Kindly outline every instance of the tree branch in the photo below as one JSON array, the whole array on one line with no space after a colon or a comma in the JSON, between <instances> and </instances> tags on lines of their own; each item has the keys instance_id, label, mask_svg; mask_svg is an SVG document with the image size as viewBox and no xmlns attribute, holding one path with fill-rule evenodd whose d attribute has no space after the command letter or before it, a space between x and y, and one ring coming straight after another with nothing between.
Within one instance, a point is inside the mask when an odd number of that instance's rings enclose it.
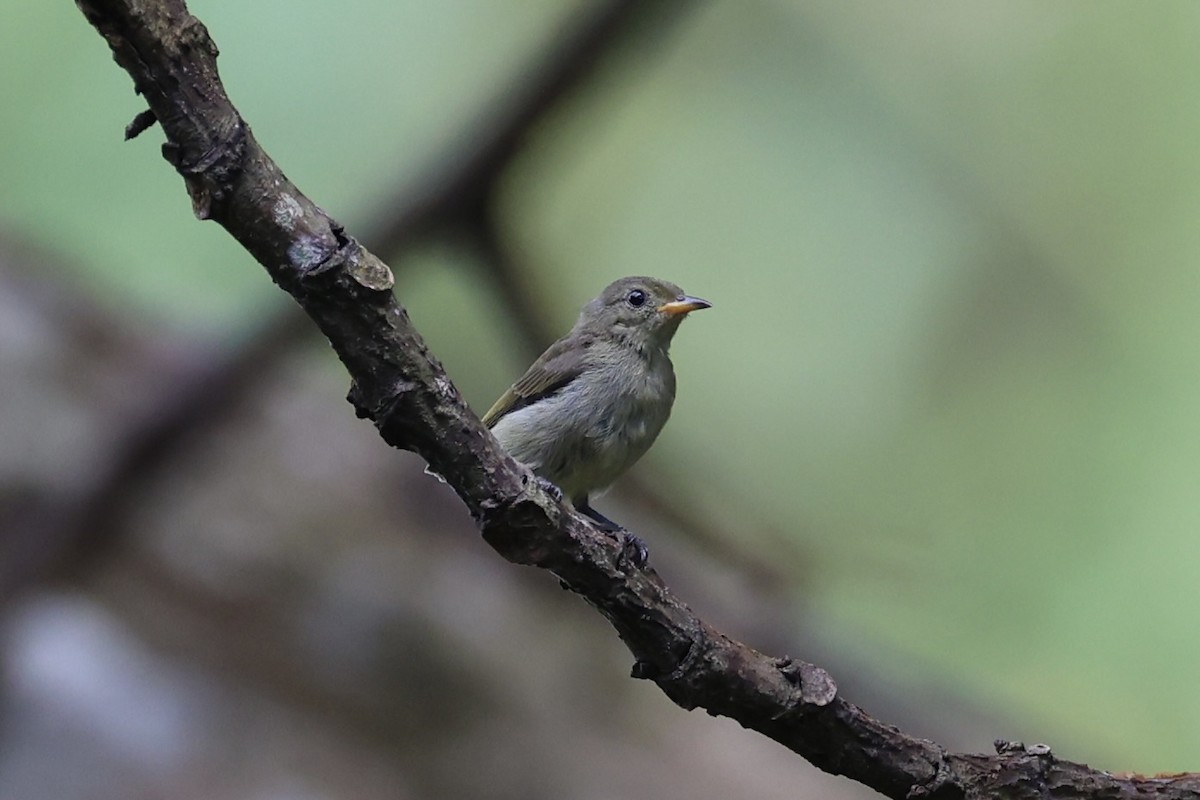
<instances>
[{"instance_id":1,"label":"tree branch","mask_svg":"<svg viewBox=\"0 0 1200 800\"><path fill-rule=\"evenodd\" d=\"M652 569L631 569L621 558L619 545L540 489L528 471L506 455L473 415L392 294L391 271L294 187L262 149L226 96L216 71L216 49L203 25L177 0L76 0L80 8L107 41L117 62L130 74L168 138L162 153L183 177L197 217L216 220L264 266L274 281L297 300L331 343L353 379L350 397L359 415L372 419L388 444L418 453L446 478L474 516L486 541L509 561L546 568L598 609L610 622L636 658L634 677L652 679L677 704L727 716L784 744L827 772L844 774L891 797L1027 797L1180 798L1200 796L1200 775L1153 779L1114 776L1054 757L1046 747L998 744L998 755L951 754L932 742L909 736L871 717L838 696L833 680L821 668L797 660L772 658L728 638L702 621L670 591Z\"/></svg>"}]
</instances>

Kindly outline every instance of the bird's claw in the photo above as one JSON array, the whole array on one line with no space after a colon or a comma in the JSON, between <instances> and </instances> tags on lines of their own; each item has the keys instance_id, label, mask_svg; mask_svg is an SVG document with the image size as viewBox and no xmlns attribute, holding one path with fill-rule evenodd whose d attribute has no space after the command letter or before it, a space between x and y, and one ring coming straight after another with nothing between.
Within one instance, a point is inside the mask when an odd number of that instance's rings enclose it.
<instances>
[{"instance_id":1,"label":"bird's claw","mask_svg":"<svg viewBox=\"0 0 1200 800\"><path fill-rule=\"evenodd\" d=\"M638 570L646 565L648 558L648 549L641 539L594 509L585 501L576 508L594 523L598 529L614 538L621 545L621 551L618 557L618 562L621 567L630 566Z\"/></svg>"},{"instance_id":2,"label":"bird's claw","mask_svg":"<svg viewBox=\"0 0 1200 800\"><path fill-rule=\"evenodd\" d=\"M622 531L620 538L622 547L619 559L621 563L626 563L638 570L647 564L649 554L645 543L636 535L627 531Z\"/></svg>"},{"instance_id":3,"label":"bird's claw","mask_svg":"<svg viewBox=\"0 0 1200 800\"><path fill-rule=\"evenodd\" d=\"M556 484L541 476L535 476L535 480L539 486L557 502L562 502L564 498L564 493Z\"/></svg>"}]
</instances>

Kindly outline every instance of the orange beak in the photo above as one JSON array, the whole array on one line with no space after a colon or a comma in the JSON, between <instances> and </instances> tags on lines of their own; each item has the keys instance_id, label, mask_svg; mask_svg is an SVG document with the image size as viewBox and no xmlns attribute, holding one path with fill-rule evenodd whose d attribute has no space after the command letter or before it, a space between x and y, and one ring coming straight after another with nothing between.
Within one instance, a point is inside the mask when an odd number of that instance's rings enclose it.
<instances>
[{"instance_id":1,"label":"orange beak","mask_svg":"<svg viewBox=\"0 0 1200 800\"><path fill-rule=\"evenodd\" d=\"M688 296L684 296L659 306L656 310L670 316L684 315L693 311L710 308L712 304L705 300L699 298Z\"/></svg>"}]
</instances>

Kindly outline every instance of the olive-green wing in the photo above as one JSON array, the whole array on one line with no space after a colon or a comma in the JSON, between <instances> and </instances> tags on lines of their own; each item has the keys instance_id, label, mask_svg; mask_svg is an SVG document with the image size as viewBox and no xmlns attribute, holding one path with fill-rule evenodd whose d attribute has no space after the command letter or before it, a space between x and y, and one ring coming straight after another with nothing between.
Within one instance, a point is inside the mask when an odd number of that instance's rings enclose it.
<instances>
[{"instance_id":1,"label":"olive-green wing","mask_svg":"<svg viewBox=\"0 0 1200 800\"><path fill-rule=\"evenodd\" d=\"M482 422L489 428L506 415L529 405L561 390L582 373L587 344L576 339L568 344L568 340L560 340L547 349L529 368L493 405L482 417Z\"/></svg>"}]
</instances>

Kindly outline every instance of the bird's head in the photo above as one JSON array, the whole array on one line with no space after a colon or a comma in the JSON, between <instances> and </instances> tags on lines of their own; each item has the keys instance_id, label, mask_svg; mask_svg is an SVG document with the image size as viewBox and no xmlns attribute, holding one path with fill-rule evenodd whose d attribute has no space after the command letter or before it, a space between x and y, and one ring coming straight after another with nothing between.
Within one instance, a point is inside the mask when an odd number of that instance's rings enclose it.
<instances>
[{"instance_id":1,"label":"bird's head","mask_svg":"<svg viewBox=\"0 0 1200 800\"><path fill-rule=\"evenodd\" d=\"M585 306L576 325L576 331L626 341L640 349L649 346L658 347L665 351L684 317L690 312L711 307L709 301L686 295L676 284L650 277L632 276L613 281L600 295Z\"/></svg>"}]
</instances>

